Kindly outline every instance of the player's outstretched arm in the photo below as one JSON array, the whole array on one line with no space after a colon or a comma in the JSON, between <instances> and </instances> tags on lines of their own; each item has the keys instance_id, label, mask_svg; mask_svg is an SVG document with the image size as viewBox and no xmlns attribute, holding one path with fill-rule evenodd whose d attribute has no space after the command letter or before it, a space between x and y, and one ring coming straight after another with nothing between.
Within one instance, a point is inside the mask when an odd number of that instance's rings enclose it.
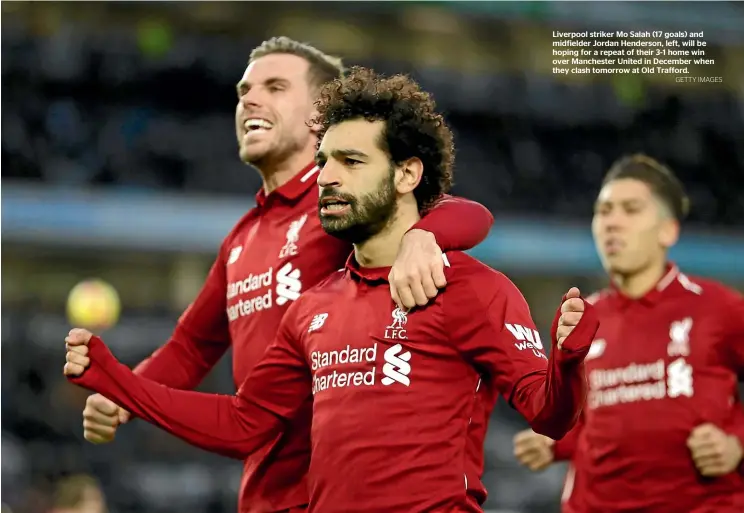
<instances>
[{"instance_id":1,"label":"player's outstretched arm","mask_svg":"<svg viewBox=\"0 0 744 513\"><path fill-rule=\"evenodd\" d=\"M224 260L221 253L214 264L203 287L195 300L181 317L169 341L136 368L135 372L147 378L172 388L183 389L191 389L197 386L230 347L230 338L226 313L225 295L226 285ZM130 412L100 394L94 394L88 397L83 414L84 438L93 444L101 444L113 441L119 426L129 420Z\"/></svg>"},{"instance_id":2,"label":"player's outstretched arm","mask_svg":"<svg viewBox=\"0 0 744 513\"><path fill-rule=\"evenodd\" d=\"M512 393L511 402L526 418L535 432L545 435L555 440L561 439L571 430L578 420L586 399L586 379L583 362L599 327L599 321L593 307L580 297L580 291L573 287L565 296L554 318L551 330L551 350L544 375L526 376L517 382Z\"/></svg>"},{"instance_id":3,"label":"player's outstretched arm","mask_svg":"<svg viewBox=\"0 0 744 513\"><path fill-rule=\"evenodd\" d=\"M84 330L72 330L67 338L67 361L64 372L70 381L101 394L149 422L200 448L226 456L242 459L264 445L283 429L284 423L311 396L310 379L304 361L296 351L285 327L280 327L280 333L262 360L234 396L219 395L177 390L136 375L112 355L101 339Z\"/></svg>"},{"instance_id":4,"label":"player's outstretched arm","mask_svg":"<svg viewBox=\"0 0 744 513\"><path fill-rule=\"evenodd\" d=\"M526 419L534 431L555 440L564 437L576 423L586 398L586 379L582 362L600 325L592 306L581 299L579 290L573 287L564 298L554 320L551 332L552 350L548 359L524 298L512 282L499 273L479 273L456 288L468 297L446 296L445 303L450 327L464 354L468 358L489 377L491 383ZM457 276L457 268L450 275Z\"/></svg>"}]
</instances>

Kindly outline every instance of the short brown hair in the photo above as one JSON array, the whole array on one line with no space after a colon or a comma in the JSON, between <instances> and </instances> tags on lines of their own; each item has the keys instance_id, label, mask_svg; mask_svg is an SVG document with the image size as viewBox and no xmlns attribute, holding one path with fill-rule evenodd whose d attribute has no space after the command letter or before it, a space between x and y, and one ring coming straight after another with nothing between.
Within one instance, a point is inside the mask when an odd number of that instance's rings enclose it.
<instances>
[{"instance_id":1,"label":"short brown hair","mask_svg":"<svg viewBox=\"0 0 744 513\"><path fill-rule=\"evenodd\" d=\"M419 158L423 164L423 178L414 193L420 210L424 210L451 188L452 184L454 157L454 145L452 132L441 115L436 110L436 105L432 96L421 89L417 83L406 75L382 76L369 69L354 66L346 77L334 79L321 89L320 98L316 103L319 115L315 121L320 125L319 143L328 128L345 121L362 118L371 121L384 121L385 125L380 141L380 147L389 155L392 162L399 164L410 158Z\"/></svg>"},{"instance_id":2,"label":"short brown hair","mask_svg":"<svg viewBox=\"0 0 744 513\"><path fill-rule=\"evenodd\" d=\"M66 509L74 508L80 505L85 500L86 492L90 489L101 489L96 479L86 474L77 474L64 477L60 479L55 488L53 500L53 505L55 508Z\"/></svg>"},{"instance_id":3,"label":"short brown hair","mask_svg":"<svg viewBox=\"0 0 744 513\"><path fill-rule=\"evenodd\" d=\"M651 190L655 196L663 202L678 221L683 221L689 211L689 199L681 182L670 169L653 158L642 154L629 155L618 160L613 164L603 180L603 186L612 181L620 179L634 179L645 183Z\"/></svg>"},{"instance_id":4,"label":"short brown hair","mask_svg":"<svg viewBox=\"0 0 744 513\"><path fill-rule=\"evenodd\" d=\"M267 55L278 54L288 54L297 56L306 60L309 64L308 79L313 86L319 88L324 84L336 78L342 77L345 72L341 58L330 56L308 44L297 41L285 36L280 36L268 39L251 51L249 63Z\"/></svg>"}]
</instances>

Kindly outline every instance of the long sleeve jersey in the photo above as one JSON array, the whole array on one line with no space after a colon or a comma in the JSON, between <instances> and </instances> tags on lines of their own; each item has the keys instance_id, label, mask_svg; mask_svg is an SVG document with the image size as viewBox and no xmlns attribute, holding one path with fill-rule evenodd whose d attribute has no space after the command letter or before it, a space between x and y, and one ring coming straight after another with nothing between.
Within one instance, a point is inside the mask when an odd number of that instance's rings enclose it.
<instances>
[{"instance_id":1,"label":"long sleeve jersey","mask_svg":"<svg viewBox=\"0 0 744 513\"><path fill-rule=\"evenodd\" d=\"M243 217L225 239L200 293L181 317L170 340L135 369L138 374L173 388L190 389L196 387L229 348L233 348L233 377L237 388L257 364L276 334L280 322L289 307L305 291L343 266L352 249L350 245L328 235L323 231L317 213L318 189L316 183L318 168L311 164L289 182L267 196L261 189L256 198L256 206ZM307 402L284 433L246 456L239 500L239 512L244 513L265 513L279 511L308 503L305 476L309 464L311 403ZM432 232L443 250L464 250L475 246L485 238L493 222L490 212L478 203L446 195L413 227Z\"/></svg>"},{"instance_id":2,"label":"long sleeve jersey","mask_svg":"<svg viewBox=\"0 0 744 513\"><path fill-rule=\"evenodd\" d=\"M731 513L744 511L744 479L741 470L718 478L702 478L696 468L685 441L699 424L711 423L744 442L744 412L737 392L737 382L744 378L744 299L737 293L714 281L686 276L671 264L667 273L655 288L642 298L633 300L614 289L604 291L595 297L601 327L585 361L590 388L586 408L576 428L554 445L555 458L571 460L564 505L565 513L680 513Z\"/></svg>"},{"instance_id":3,"label":"long sleeve jersey","mask_svg":"<svg viewBox=\"0 0 744 513\"><path fill-rule=\"evenodd\" d=\"M138 376L116 361L97 337L90 341L91 367L74 382L102 393L138 415L197 446L229 456L245 457L290 427L299 409L308 402L312 404L312 454L308 477L311 511L324 513L455 512L478 512L486 494L480 480L483 468L483 446L488 420L498 394L503 395L540 433L561 438L574 425L585 399L586 383L582 362L599 325L589 304L580 323L558 350L554 338L549 360L522 295L506 277L464 254L448 254L447 287L431 304L405 313L392 304L386 279L389 269L360 268L353 258L337 272L298 299L283 318L275 341L234 397L173 390ZM554 320L553 334L561 311Z\"/></svg>"}]
</instances>

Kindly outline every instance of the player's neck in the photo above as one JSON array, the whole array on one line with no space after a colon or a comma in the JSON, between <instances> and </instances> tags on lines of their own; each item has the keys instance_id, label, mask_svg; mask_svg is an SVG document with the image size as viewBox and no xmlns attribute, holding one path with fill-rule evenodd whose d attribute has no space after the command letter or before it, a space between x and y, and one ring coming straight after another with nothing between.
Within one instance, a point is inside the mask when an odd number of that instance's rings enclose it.
<instances>
[{"instance_id":1,"label":"player's neck","mask_svg":"<svg viewBox=\"0 0 744 513\"><path fill-rule=\"evenodd\" d=\"M412 205L409 201L401 201L394 217L383 230L363 243L354 245L355 257L360 266L372 268L392 266L395 260L404 236L421 218L414 197Z\"/></svg>"},{"instance_id":2,"label":"player's neck","mask_svg":"<svg viewBox=\"0 0 744 513\"><path fill-rule=\"evenodd\" d=\"M314 158L314 146L310 146L303 151L294 153L287 158L279 162L268 164L262 164L258 170L263 180L263 185L264 193L267 195L291 180L307 166Z\"/></svg>"},{"instance_id":3,"label":"player's neck","mask_svg":"<svg viewBox=\"0 0 744 513\"><path fill-rule=\"evenodd\" d=\"M641 271L630 275L616 275L612 276L613 281L621 292L628 297L636 299L644 296L656 286L662 278L666 272L666 266L663 261L662 263L649 266Z\"/></svg>"}]
</instances>

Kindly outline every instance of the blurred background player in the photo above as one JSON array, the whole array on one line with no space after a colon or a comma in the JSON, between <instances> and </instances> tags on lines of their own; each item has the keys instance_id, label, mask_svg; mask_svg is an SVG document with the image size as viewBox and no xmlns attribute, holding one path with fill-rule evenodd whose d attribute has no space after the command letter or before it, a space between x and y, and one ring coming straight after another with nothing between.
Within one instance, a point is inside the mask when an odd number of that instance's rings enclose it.
<instances>
[{"instance_id":1,"label":"blurred background player","mask_svg":"<svg viewBox=\"0 0 744 513\"><path fill-rule=\"evenodd\" d=\"M194 389L230 347L234 348L233 371L236 386L242 383L274 337L285 310L306 290L343 265L352 248L350 244L325 235L317 216L317 168L313 160L317 142L317 128L311 125L317 93L322 84L344 73L340 60L327 56L315 48L282 36L266 41L251 53L249 64L237 85L236 131L241 161L256 167L264 182L256 198L257 207L249 211L226 238L202 290L180 319L170 341L136 369L141 375L175 388ZM439 244L445 249L469 249L486 237L492 221L489 211L477 204L451 197L432 206L429 215L404 236L411 250L403 252L403 262L390 286L404 308L424 304L446 283ZM261 513L283 511L307 504L307 488L304 479L309 463L309 435L311 404L309 400L289 430L245 460L239 511ZM120 423L127 421L129 414L101 396L91 396L83 413L86 440L96 443L111 442ZM463 228L458 219L470 220Z\"/></svg>"},{"instance_id":2,"label":"blurred background player","mask_svg":"<svg viewBox=\"0 0 744 513\"><path fill-rule=\"evenodd\" d=\"M566 512L605 513L635 511L651 513L698 512L733 513L744 509L744 480L741 467L744 441L744 416L736 382L744 377L744 297L715 281L685 275L668 257L668 251L678 240L680 223L688 213L688 200L680 182L668 168L642 154L618 160L607 173L596 203L592 228L598 252L611 281L611 287L589 298L600 314L601 326L586 361L590 390L581 425L557 442L527 430L515 436L515 455L530 470L542 470L555 460L568 459L573 465L567 477L564 496Z\"/></svg>"},{"instance_id":3,"label":"blurred background player","mask_svg":"<svg viewBox=\"0 0 744 513\"><path fill-rule=\"evenodd\" d=\"M498 217L491 234L470 254L507 274L524 294L540 332L547 335L555 309L555 298L575 284L585 293L602 288L607 280L586 222L596 199L598 184L617 156L643 151L669 164L684 183L694 206L681 238L669 255L687 273L717 279L744 291L744 196L744 126L742 122L744 47L744 10L739 2L681 2L672 16L655 2L622 2L609 9L591 9L581 2L337 2L328 10L309 2L96 2L81 10L75 2L2 2L2 322L2 500L17 513L39 513L41 508L23 508L26 495L49 497L47 482L59 475L84 472L98 477L112 511L162 513L236 513L243 463L200 451L143 422L129 422L105 448L85 442L79 420L88 394L69 385L59 373L59 333L71 327L64 314L68 295L77 283L94 276L112 285L119 295L122 315L103 335L116 355L133 368L170 337L178 318L200 291L222 241L234 225L253 205L263 177L241 163L236 146L236 85L251 49L280 33L386 74L407 73L434 95L452 129L458 149L455 194L478 201ZM690 66L690 76L722 77L722 82L678 82L663 74L553 74L553 31L595 30L599 23L609 31L639 29L677 32L683 24L704 32L706 66ZM484 507L500 513L556 513L565 470L562 462L536 475L518 464L513 455L513 435L526 427L522 418L502 401L494 409L486 442L483 483L491 492ZM199 390L234 393L232 354L229 350L199 386ZM307 224L300 230L299 247L302 252Z\"/></svg>"},{"instance_id":4,"label":"blurred background player","mask_svg":"<svg viewBox=\"0 0 744 513\"><path fill-rule=\"evenodd\" d=\"M81 474L61 478L56 485L53 497L52 507L48 513L108 513L104 496L99 483L96 479L88 475Z\"/></svg>"}]
</instances>

